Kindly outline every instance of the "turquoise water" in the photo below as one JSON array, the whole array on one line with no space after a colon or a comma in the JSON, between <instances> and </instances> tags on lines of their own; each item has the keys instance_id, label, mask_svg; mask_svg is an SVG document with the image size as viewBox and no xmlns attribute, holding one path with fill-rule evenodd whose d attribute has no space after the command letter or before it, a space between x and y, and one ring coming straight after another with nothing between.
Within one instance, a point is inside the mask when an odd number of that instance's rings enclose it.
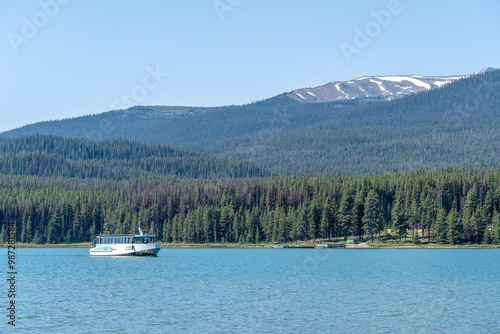
<instances>
[{"instance_id":1,"label":"turquoise water","mask_svg":"<svg viewBox=\"0 0 500 334\"><path fill-rule=\"evenodd\" d=\"M86 249L17 249L18 271L17 325L14 331L4 322L0 327L0 332L41 333L349 333L500 333L500 249L467 250L463 249L320 249L162 249L157 257L89 257ZM5 282L3 286L5 296L8 288Z\"/></svg>"}]
</instances>

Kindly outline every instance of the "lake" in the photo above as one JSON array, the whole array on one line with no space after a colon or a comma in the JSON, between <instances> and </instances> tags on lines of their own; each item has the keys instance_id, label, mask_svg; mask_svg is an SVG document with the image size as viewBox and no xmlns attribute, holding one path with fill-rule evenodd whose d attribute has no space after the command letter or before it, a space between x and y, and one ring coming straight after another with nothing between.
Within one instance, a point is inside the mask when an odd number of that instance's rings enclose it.
<instances>
[{"instance_id":1,"label":"lake","mask_svg":"<svg viewBox=\"0 0 500 334\"><path fill-rule=\"evenodd\" d=\"M7 324L5 307L0 332L39 333L344 333L500 333L500 249L162 249L157 257L88 257L88 249L71 248L17 249L17 317L15 330ZM8 286L4 279L2 295L6 297Z\"/></svg>"}]
</instances>

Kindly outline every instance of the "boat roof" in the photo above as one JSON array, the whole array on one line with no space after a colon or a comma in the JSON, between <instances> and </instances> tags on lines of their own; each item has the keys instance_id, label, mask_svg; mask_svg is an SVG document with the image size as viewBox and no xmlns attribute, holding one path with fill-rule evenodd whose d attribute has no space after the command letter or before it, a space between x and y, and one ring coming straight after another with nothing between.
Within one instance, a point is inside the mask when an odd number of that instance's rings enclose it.
<instances>
[{"instance_id":1,"label":"boat roof","mask_svg":"<svg viewBox=\"0 0 500 334\"><path fill-rule=\"evenodd\" d=\"M110 235L101 235L96 237L151 237L156 237L156 235L143 235L125 234L114 234Z\"/></svg>"}]
</instances>

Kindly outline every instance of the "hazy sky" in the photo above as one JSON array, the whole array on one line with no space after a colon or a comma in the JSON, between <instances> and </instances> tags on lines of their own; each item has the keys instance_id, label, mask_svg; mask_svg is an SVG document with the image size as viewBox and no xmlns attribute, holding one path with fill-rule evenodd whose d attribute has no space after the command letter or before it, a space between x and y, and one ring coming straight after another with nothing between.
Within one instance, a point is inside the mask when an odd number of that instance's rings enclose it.
<instances>
[{"instance_id":1,"label":"hazy sky","mask_svg":"<svg viewBox=\"0 0 500 334\"><path fill-rule=\"evenodd\" d=\"M347 80L365 75L414 74L429 75L468 74L487 66L500 67L500 0L459 1L403 0L364 1L306 0L142 0L23 0L0 0L0 84L2 101L0 131L39 121L72 117L136 105L176 105L209 106L247 103L299 88L318 86L332 81Z\"/></svg>"}]
</instances>

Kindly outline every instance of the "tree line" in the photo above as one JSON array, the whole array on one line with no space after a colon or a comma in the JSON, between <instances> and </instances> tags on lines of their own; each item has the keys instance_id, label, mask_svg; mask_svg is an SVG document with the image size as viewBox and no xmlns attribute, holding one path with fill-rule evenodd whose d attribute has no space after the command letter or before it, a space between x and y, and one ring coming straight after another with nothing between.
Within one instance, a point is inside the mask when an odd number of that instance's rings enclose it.
<instances>
[{"instance_id":1,"label":"tree line","mask_svg":"<svg viewBox=\"0 0 500 334\"><path fill-rule=\"evenodd\" d=\"M129 140L98 141L81 139L74 139L38 134L29 136L9 139L0 139L0 173L15 175L28 175L49 177L54 176L73 178L94 178L118 180L130 178L146 177L202 178L267 176L271 174L264 169L247 162L238 162L226 159L220 159L204 154L173 148L166 145L145 144Z\"/></svg>"},{"instance_id":2,"label":"tree line","mask_svg":"<svg viewBox=\"0 0 500 334\"><path fill-rule=\"evenodd\" d=\"M204 180L187 179L183 180L143 177L117 181L113 180L0 175L0 237L4 242L8 222L16 222L18 241L30 243L62 243L87 242L99 234L135 233L139 222L144 231L156 234L164 242L226 243L292 242L311 239L356 238L360 240L401 241L410 238L417 242L423 238L431 242L445 244L500 244L500 169L472 169L468 170L444 169L437 171L421 170L401 173L368 175L347 175L316 177L304 176L281 176L254 178L224 178ZM397 234L387 234L389 228Z\"/></svg>"}]
</instances>

